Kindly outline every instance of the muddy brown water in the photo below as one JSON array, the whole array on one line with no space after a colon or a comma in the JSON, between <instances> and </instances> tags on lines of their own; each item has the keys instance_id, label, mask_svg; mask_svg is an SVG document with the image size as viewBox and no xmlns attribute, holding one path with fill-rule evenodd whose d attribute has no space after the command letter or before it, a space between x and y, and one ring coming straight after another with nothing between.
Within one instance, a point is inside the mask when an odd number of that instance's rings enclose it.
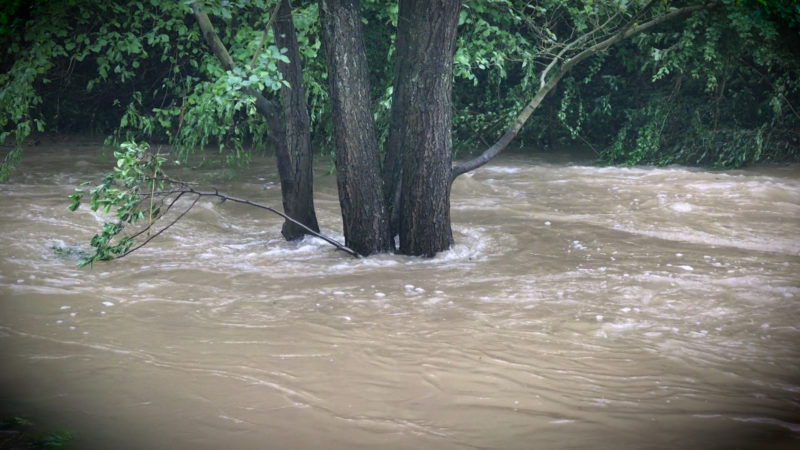
<instances>
[{"instance_id":1,"label":"muddy brown water","mask_svg":"<svg viewBox=\"0 0 800 450\"><path fill-rule=\"evenodd\" d=\"M600 168L565 158L511 154L455 182L451 199L456 247L432 259L387 255L355 260L314 238L288 244L279 238L280 218L240 205L203 201L174 229L123 260L78 269L73 258L55 255L51 247L84 245L103 219L84 208L70 214L65 197L83 180L96 180L111 164L99 158L97 146L72 143L31 149L11 183L0 187L0 414L27 416L47 426L72 430L75 448L102 449L192 448L366 448L544 448L799 448L800 439L800 166L787 166L738 171L706 171L682 168ZM259 159L233 181L213 181L222 191L277 206L281 203L271 159ZM316 202L323 230L341 239L335 182L321 162L316 180Z\"/></svg>"}]
</instances>

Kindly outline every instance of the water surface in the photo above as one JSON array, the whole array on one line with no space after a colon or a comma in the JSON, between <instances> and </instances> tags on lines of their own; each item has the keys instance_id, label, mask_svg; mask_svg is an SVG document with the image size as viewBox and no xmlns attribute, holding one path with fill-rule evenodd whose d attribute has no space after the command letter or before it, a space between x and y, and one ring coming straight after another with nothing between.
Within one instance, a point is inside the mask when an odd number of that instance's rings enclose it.
<instances>
[{"instance_id":1,"label":"water surface","mask_svg":"<svg viewBox=\"0 0 800 450\"><path fill-rule=\"evenodd\" d=\"M677 168L603 168L540 156L510 155L455 181L451 200L456 247L430 260L389 255L356 260L316 239L287 244L280 239L281 218L241 205L203 201L169 232L122 260L78 270L75 259L54 254L51 247L84 246L104 218L85 209L68 212L66 197L83 180L96 180L111 164L98 158L99 147L76 143L31 148L14 180L0 188L0 414L25 416L74 431L76 448L242 448L705 448L795 448L800 445L800 166L722 172ZM272 159L259 159L234 181L212 181L221 191L275 206L281 203ZM320 163L316 180L316 203L323 230L342 238L335 181Z\"/></svg>"}]
</instances>

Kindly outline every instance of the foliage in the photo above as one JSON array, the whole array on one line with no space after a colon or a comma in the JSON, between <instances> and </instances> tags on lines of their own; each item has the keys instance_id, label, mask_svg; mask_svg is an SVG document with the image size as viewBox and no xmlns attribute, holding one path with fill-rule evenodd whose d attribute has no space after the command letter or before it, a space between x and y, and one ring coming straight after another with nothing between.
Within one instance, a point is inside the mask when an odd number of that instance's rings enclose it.
<instances>
[{"instance_id":1,"label":"foliage","mask_svg":"<svg viewBox=\"0 0 800 450\"><path fill-rule=\"evenodd\" d=\"M7 181L11 170L20 161L22 144L27 137L35 130L40 132L44 130L44 122L41 116L32 110L43 102L35 87L37 83L44 85L49 83L50 79L44 76L53 65L48 55L63 55L63 49L53 42L54 36L44 30L34 30L25 33L25 39L36 41L35 50L21 58L15 59L9 71L4 70L0 77L0 143L5 143L12 135L14 147L5 157L0 166L0 182ZM3 11L0 27L0 36L5 41L11 38L21 28L20 19L9 19L22 7L18 2L6 4L9 11ZM6 48L9 53L19 48L13 43ZM9 64L5 61L0 67L4 69Z\"/></svg>"},{"instance_id":2,"label":"foliage","mask_svg":"<svg viewBox=\"0 0 800 450\"><path fill-rule=\"evenodd\" d=\"M465 3L462 13L459 46L455 56L455 77L454 96L457 112L454 122L457 145L466 150L493 142L515 119L548 78L549 65L556 67L588 46L610 36L632 19L642 2L598 2L575 0L548 0L535 3L510 0L485 0ZM520 145L555 146L557 138L563 141L585 140L583 136L584 126L594 119L595 105L607 107L607 99L600 96L592 98L594 86L589 86L600 69L603 58L602 53L572 70L572 75L566 77L544 102L542 110L529 121L518 139ZM654 8L655 16L663 12L663 7Z\"/></svg>"},{"instance_id":3,"label":"foliage","mask_svg":"<svg viewBox=\"0 0 800 450\"><path fill-rule=\"evenodd\" d=\"M35 133L97 133L109 137L109 145L136 139L171 144L178 159L213 145L232 164L247 163L251 149L263 149L268 128L241 87L252 87L271 97L284 84L275 64L287 57L272 44L272 30L265 30L276 0L229 1L209 0L202 2L240 70L226 72L204 44L186 1L126 0L118 3L89 0L13 2L0 10L0 141L12 145L0 167L0 180L4 180L20 156L26 138ZM723 0L723 6L663 26L575 67L526 125L517 140L520 145L541 147L585 145L598 149L601 161L614 164L675 163L731 167L769 159L798 159L800 59L800 5L794 0ZM627 21L643 1L603 2L588 0L469 0L462 8L454 70L454 149L463 153L487 146L506 128L537 90L541 70L569 41L582 33ZM316 0L295 0L293 7L315 147L324 154L332 153L330 111ZM361 0L374 112L381 143L386 138L391 104L397 3L378 0ZM660 11L685 2L656 2Z\"/></svg>"},{"instance_id":4,"label":"foliage","mask_svg":"<svg viewBox=\"0 0 800 450\"><path fill-rule=\"evenodd\" d=\"M71 432L67 430L59 430L41 433L36 433L31 430L36 425L31 420L21 417L13 417L0 422L0 430L12 433L12 437L4 441L4 445L17 445L24 446L36 449L47 450L57 449L67 447L74 437Z\"/></svg>"},{"instance_id":5,"label":"foliage","mask_svg":"<svg viewBox=\"0 0 800 450\"><path fill-rule=\"evenodd\" d=\"M58 430L48 433L34 436L31 441L32 446L37 449L48 450L66 447L72 441L73 437L72 433L67 430Z\"/></svg>"},{"instance_id":6,"label":"foliage","mask_svg":"<svg viewBox=\"0 0 800 450\"><path fill-rule=\"evenodd\" d=\"M573 68L523 130L519 144L546 147L558 144L589 146L598 152L601 162L619 164L665 164L678 163L719 167L737 167L765 160L791 160L800 157L798 109L800 74L797 55L800 5L792 0L727 2L723 6L672 22ZM526 2L488 0L465 3L456 61L454 130L458 147L467 150L489 145L518 113L537 89L536 71L570 39L617 17L628 17L636 3L564 1Z\"/></svg>"},{"instance_id":7,"label":"foliage","mask_svg":"<svg viewBox=\"0 0 800 450\"><path fill-rule=\"evenodd\" d=\"M538 8L532 9L522 2L506 0L486 0L465 3L461 13L457 49L454 59L454 123L455 145L457 149L466 151L483 146L494 139L513 119L529 100L536 75L535 61L538 54L537 41L531 38L528 26L543 10ZM532 126L541 128L538 123Z\"/></svg>"},{"instance_id":8,"label":"foliage","mask_svg":"<svg viewBox=\"0 0 800 450\"><path fill-rule=\"evenodd\" d=\"M89 208L93 211L99 211L106 215L112 212L117 221L104 223L101 232L93 236L90 242L96 253L80 260L79 266L84 266L99 261L108 260L125 255L129 252L134 241L131 235L120 235L126 224L134 224L146 219L148 227L159 216L161 205L155 201L155 193L163 190L165 179L162 170L162 165L166 159L150 151L148 146L127 142L121 145L120 150L113 152L117 162L112 172L105 175L101 183L89 191ZM80 206L85 193L83 189L77 189L69 197L70 201L69 210L74 211Z\"/></svg>"},{"instance_id":9,"label":"foliage","mask_svg":"<svg viewBox=\"0 0 800 450\"><path fill-rule=\"evenodd\" d=\"M238 2L209 2L208 9L222 17L221 35L227 40L233 57L244 70L226 72L206 49L185 2L160 2L152 0L130 0L122 2L99 2L92 0L75 0L68 2L39 2L30 12L28 20L6 23L0 36L6 45L0 60L0 143L13 136L15 150L9 153L0 175L5 175L19 156L23 141L34 132L98 132L109 135L109 145L128 140L144 139L171 143L182 157L213 142L222 151L230 147L230 162L244 162L250 153L243 151L246 144L259 148L263 147L267 128L256 112L251 99L242 94L241 88L248 87L270 92L276 92L283 83L277 68L277 60L287 60L282 51L273 46L259 47L263 27L267 24L269 10L265 1Z\"/></svg>"},{"instance_id":10,"label":"foliage","mask_svg":"<svg viewBox=\"0 0 800 450\"><path fill-rule=\"evenodd\" d=\"M800 43L798 33L787 33L787 22L778 21L757 3L733 4L693 15L682 23L666 27L658 32L643 36L609 63L627 67L613 76L628 89L611 94L613 106L624 118L616 136L600 155L604 162L631 164L669 164L676 163L724 168L742 166L766 160L797 159L800 154L800 142L795 131L800 125L800 63L796 52ZM636 68L640 76L629 76Z\"/></svg>"},{"instance_id":11,"label":"foliage","mask_svg":"<svg viewBox=\"0 0 800 450\"><path fill-rule=\"evenodd\" d=\"M82 260L88 258L90 255L80 247L76 245L66 246L52 245L50 248L55 256L59 258L68 259L75 259Z\"/></svg>"}]
</instances>

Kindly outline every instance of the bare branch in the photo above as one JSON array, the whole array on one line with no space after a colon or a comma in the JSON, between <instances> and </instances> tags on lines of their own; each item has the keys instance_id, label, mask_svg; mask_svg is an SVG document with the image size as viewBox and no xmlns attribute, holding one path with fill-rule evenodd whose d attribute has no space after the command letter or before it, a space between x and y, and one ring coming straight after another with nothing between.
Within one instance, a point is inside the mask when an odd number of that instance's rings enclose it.
<instances>
[{"instance_id":1,"label":"bare branch","mask_svg":"<svg viewBox=\"0 0 800 450\"><path fill-rule=\"evenodd\" d=\"M256 61L265 43L268 32L272 24L277 16L282 0L277 0L275 7L272 12L263 32L258 47L257 47L251 60L249 68L250 68L251 72L255 66Z\"/></svg>"},{"instance_id":2,"label":"bare branch","mask_svg":"<svg viewBox=\"0 0 800 450\"><path fill-rule=\"evenodd\" d=\"M269 211L278 215L298 226L302 228L309 234L325 241L334 246L338 249L355 257L361 257L358 253L333 239L319 233L313 230L305 225L282 212L271 207L244 199L228 196L217 191L212 192L206 191L198 191L190 188L186 191L199 196L197 197L210 196L217 197L224 201L231 201L237 203L249 205L255 207Z\"/></svg>"},{"instance_id":3,"label":"bare branch","mask_svg":"<svg viewBox=\"0 0 800 450\"><path fill-rule=\"evenodd\" d=\"M311 229L305 225L282 212L269 206L247 200L229 196L219 192L218 190L210 191L202 191L196 190L190 187L181 187L173 190L156 192L155 195L161 197L177 195L166 208L168 212L178 200L185 195L190 194L196 196L191 204L169 223L139 244L118 257L119 258L126 256L136 250L141 248L168 229L174 225L190 211L202 197L215 197L221 199L222 202L227 201L244 204L269 211L302 228L309 234L322 240L332 245L338 249L356 258L361 257L358 253L335 240ZM131 239L135 238L152 229L155 222L151 222L146 227L129 237Z\"/></svg>"}]
</instances>

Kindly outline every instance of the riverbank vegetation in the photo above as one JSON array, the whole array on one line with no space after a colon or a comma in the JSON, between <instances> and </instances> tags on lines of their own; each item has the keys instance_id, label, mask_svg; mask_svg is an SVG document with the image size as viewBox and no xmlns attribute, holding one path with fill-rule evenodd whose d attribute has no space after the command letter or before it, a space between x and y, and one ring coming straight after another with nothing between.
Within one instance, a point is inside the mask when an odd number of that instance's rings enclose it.
<instances>
[{"instance_id":1,"label":"riverbank vegetation","mask_svg":"<svg viewBox=\"0 0 800 450\"><path fill-rule=\"evenodd\" d=\"M30 2L5 2L0 15L0 35L6 49L0 57L0 124L5 145L20 143L32 133L91 133L122 140L131 139L170 142L182 154L211 144L227 153L231 161L247 159L245 148L265 149L266 123L245 119L253 114L251 101L237 89L245 85L277 93L281 82L276 63L286 58L272 43L272 33L261 39L273 2L205 2L221 36L245 70L226 72L206 49L184 2L99 2L88 0L56 2L41 0ZM556 148L573 145L592 146L604 162L620 164L671 163L735 167L769 159L797 159L800 118L800 7L795 0L757 1L732 1L661 26L605 52L576 68L547 99L543 111L532 118L518 137L527 147ZM457 48L454 62L453 119L454 147L459 156L489 144L524 106L536 81L537 59L542 57L543 36L558 43L590 26L598 7L591 2L531 2L482 0L465 3L460 15ZM316 152L332 153L330 111L316 2L294 1L293 21L297 30ZM386 140L391 99L392 48L397 22L396 3L364 0L362 4L373 105L380 140Z\"/></svg>"},{"instance_id":2,"label":"riverbank vegetation","mask_svg":"<svg viewBox=\"0 0 800 450\"><path fill-rule=\"evenodd\" d=\"M68 448L73 437L71 432L67 430L62 430L42 432L36 424L27 418L19 417L11 417L0 422L0 449L9 450L28 449L51 450L64 448Z\"/></svg>"},{"instance_id":3,"label":"riverbank vegetation","mask_svg":"<svg viewBox=\"0 0 800 450\"><path fill-rule=\"evenodd\" d=\"M0 140L9 145L0 173L5 178L19 159L26 139L34 133L92 133L107 137L108 145L142 141L167 144L178 161L199 150L215 148L232 164L246 164L254 150L276 152L285 212L317 232L309 174L311 155L332 155L336 167L346 244L362 255L391 251L428 256L450 247L449 186L453 179L486 163L513 141L523 146L553 150L578 145L593 148L599 161L612 164L682 164L729 168L765 161L800 160L800 5L796 0L640 1L543 0L538 2L510 0L454 0L386 2L375 0L157 2L144 0L117 1L7 2L0 13L0 35L7 51L0 58ZM301 237L307 232L287 221L282 232L287 240Z\"/></svg>"}]
</instances>

